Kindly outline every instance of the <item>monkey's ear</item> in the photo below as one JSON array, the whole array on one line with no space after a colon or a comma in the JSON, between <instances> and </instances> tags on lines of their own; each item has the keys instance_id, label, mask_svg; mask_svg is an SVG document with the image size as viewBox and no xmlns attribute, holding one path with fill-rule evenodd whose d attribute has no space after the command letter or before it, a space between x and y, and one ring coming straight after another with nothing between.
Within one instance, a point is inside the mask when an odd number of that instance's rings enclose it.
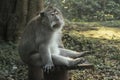
<instances>
[{"instance_id":1,"label":"monkey's ear","mask_svg":"<svg viewBox=\"0 0 120 80\"><path fill-rule=\"evenodd\" d=\"M40 16L42 17L46 14L44 12L40 12Z\"/></svg>"}]
</instances>

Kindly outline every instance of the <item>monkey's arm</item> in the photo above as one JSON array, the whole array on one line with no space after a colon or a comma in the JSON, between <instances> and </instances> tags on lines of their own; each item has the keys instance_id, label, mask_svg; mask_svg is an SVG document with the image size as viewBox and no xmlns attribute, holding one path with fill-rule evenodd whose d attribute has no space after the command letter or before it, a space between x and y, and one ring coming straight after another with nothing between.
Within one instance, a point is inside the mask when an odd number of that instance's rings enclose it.
<instances>
[{"instance_id":1,"label":"monkey's arm","mask_svg":"<svg viewBox=\"0 0 120 80\"><path fill-rule=\"evenodd\" d=\"M40 56L42 60L42 64L45 71L49 71L53 66L53 64L51 56L50 50L48 46L49 45L42 44L44 45L40 45L39 48L39 50Z\"/></svg>"}]
</instances>

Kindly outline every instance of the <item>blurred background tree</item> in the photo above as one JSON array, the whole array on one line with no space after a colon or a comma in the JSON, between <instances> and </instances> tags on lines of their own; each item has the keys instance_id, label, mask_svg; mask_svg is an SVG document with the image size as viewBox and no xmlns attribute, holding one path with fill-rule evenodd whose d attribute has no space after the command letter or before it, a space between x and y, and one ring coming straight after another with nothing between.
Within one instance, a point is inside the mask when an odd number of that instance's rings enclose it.
<instances>
[{"instance_id":1,"label":"blurred background tree","mask_svg":"<svg viewBox=\"0 0 120 80\"><path fill-rule=\"evenodd\" d=\"M63 40L62 38L65 48L66 48L77 51L86 51L84 50L92 51L96 51L93 54L86 57L87 60L92 63L96 65L96 70L92 71L87 70L83 71L76 71L72 72L73 76L72 75L72 80L120 80L120 0L1 0L0 3L0 80L27 80L27 67L24 65L20 63L20 57L19 59L17 44L15 43L10 42L18 40L20 35L23 31L27 22L46 6L50 3L54 5L59 8L62 12L64 16L66 23L69 22L64 28L63 31ZM2 42L5 41L7 42Z\"/></svg>"},{"instance_id":2,"label":"blurred background tree","mask_svg":"<svg viewBox=\"0 0 120 80\"><path fill-rule=\"evenodd\" d=\"M21 33L21 29L22 31L25 25L31 18L35 16L37 12L43 9L43 0L6 0L8 1L4 0L1 0L0 3L0 40L10 41L14 41L19 37L17 36Z\"/></svg>"},{"instance_id":3,"label":"blurred background tree","mask_svg":"<svg viewBox=\"0 0 120 80\"><path fill-rule=\"evenodd\" d=\"M1 0L0 3L0 40L12 41L16 41L14 40L18 39L18 35L21 34L21 29L22 31L25 25L30 19L36 15L36 13L42 9L43 9L43 4L48 5L48 3L54 4L55 5L59 8L60 8L62 12L64 15L65 19L69 20L70 21L75 21L79 22L80 21L102 21L119 20L120 18L120 0L45 0L44 4L43 1L43 0L9 0Z\"/></svg>"},{"instance_id":4,"label":"blurred background tree","mask_svg":"<svg viewBox=\"0 0 120 80\"><path fill-rule=\"evenodd\" d=\"M57 1L57 3L55 0L51 0L53 4L54 2L55 4L60 6L62 11L67 19L71 20L72 21L97 21L95 20L100 21L112 20L116 20L120 19L120 0L63 0L60 2Z\"/></svg>"}]
</instances>

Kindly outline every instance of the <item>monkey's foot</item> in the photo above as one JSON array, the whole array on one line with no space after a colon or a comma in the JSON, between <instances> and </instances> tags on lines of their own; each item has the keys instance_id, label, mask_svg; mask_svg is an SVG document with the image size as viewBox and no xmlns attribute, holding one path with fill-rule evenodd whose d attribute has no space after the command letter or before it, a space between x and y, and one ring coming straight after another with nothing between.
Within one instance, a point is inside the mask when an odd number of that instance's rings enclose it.
<instances>
[{"instance_id":1,"label":"monkey's foot","mask_svg":"<svg viewBox=\"0 0 120 80\"><path fill-rule=\"evenodd\" d=\"M81 57L86 56L92 53L94 51L82 51L84 52L79 52L80 55L78 56Z\"/></svg>"},{"instance_id":2,"label":"monkey's foot","mask_svg":"<svg viewBox=\"0 0 120 80\"><path fill-rule=\"evenodd\" d=\"M70 61L68 65L67 64L68 67L72 66L76 66L76 65L84 63L86 60L83 58L78 58L74 59L70 59Z\"/></svg>"},{"instance_id":3,"label":"monkey's foot","mask_svg":"<svg viewBox=\"0 0 120 80\"><path fill-rule=\"evenodd\" d=\"M74 59L75 63L75 65L85 63L86 62L85 58L81 58L83 57Z\"/></svg>"}]
</instances>

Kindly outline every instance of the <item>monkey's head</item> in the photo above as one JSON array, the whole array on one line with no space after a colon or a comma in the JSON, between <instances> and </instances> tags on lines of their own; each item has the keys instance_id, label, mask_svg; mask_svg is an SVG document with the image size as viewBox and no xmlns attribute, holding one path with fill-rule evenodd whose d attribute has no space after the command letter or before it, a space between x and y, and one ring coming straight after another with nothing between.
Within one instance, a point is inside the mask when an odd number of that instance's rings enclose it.
<instances>
[{"instance_id":1,"label":"monkey's head","mask_svg":"<svg viewBox=\"0 0 120 80\"><path fill-rule=\"evenodd\" d=\"M50 6L48 7L43 11L40 13L41 19L42 19L42 23L48 24L46 25L52 29L52 30L56 30L57 28L57 30L62 29L62 28L64 25L64 21L61 11L55 7Z\"/></svg>"}]
</instances>

